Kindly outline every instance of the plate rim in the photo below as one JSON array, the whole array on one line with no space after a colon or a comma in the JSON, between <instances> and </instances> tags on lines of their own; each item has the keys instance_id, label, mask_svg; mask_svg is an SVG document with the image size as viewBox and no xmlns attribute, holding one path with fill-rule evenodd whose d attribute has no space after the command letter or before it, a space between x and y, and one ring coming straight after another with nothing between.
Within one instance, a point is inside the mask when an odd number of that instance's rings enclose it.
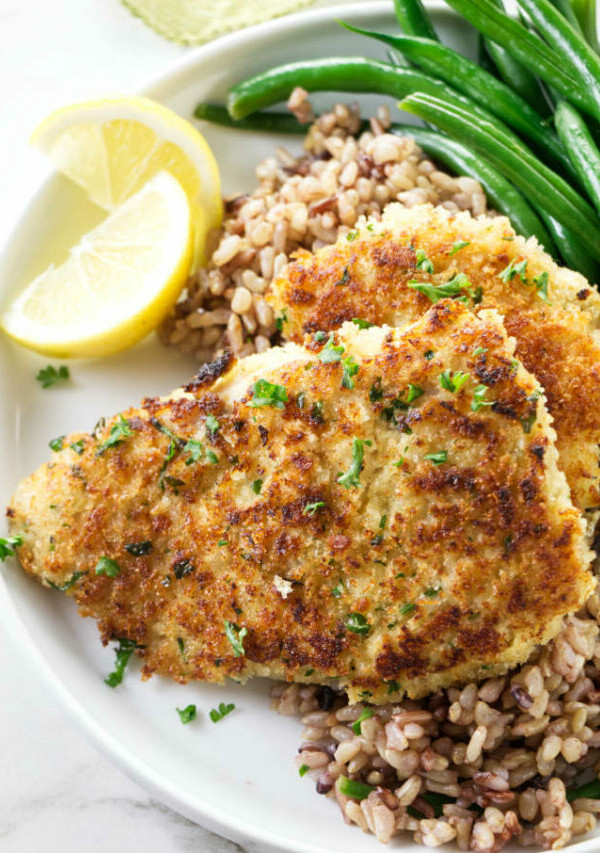
<instances>
[{"instance_id":1,"label":"plate rim","mask_svg":"<svg viewBox=\"0 0 600 853\"><path fill-rule=\"evenodd\" d=\"M4 573L0 573L0 608L5 620L6 629L28 657L71 718L96 748L144 790L193 822L236 842L262 844L261 849L291 853L325 853L325 848L316 843L293 839L236 816L234 811L215 807L187 794L185 790L164 778L140 757L123 746L107 729L97 722L86 708L57 674L21 618ZM351 2L288 14L241 30L226 34L204 45L188 48L183 55L167 63L134 93L160 100L160 88L194 68L199 60L205 61L225 50L263 37L276 36L279 31L291 29L297 24L318 26L319 22L344 17L393 15L392 0L372 0L367 4ZM4 258L30 214L30 210L56 176L52 167L25 200L13 225L0 244L0 262ZM597 853L600 835L570 845L567 849L579 853ZM456 18L456 13L441 0L425 0L426 8Z\"/></svg>"}]
</instances>

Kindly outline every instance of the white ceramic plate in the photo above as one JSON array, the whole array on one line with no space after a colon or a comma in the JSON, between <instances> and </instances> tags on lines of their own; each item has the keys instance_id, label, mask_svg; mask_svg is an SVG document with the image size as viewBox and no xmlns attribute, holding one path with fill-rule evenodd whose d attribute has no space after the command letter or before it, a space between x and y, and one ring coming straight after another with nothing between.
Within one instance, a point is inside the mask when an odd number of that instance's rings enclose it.
<instances>
[{"instance_id":1,"label":"white ceramic plate","mask_svg":"<svg viewBox=\"0 0 600 853\"><path fill-rule=\"evenodd\" d=\"M261 850L277 848L300 853L364 853L382 850L374 838L344 824L335 803L316 794L310 778L299 779L291 761L301 737L298 719L279 717L268 710L269 683L255 682L247 686L176 685L156 677L143 685L132 661L123 684L113 691L102 680L113 667L114 651L100 647L94 622L78 617L73 602L40 586L7 562L0 585L1 618L11 622L20 643L37 662L75 718L97 745L146 789L179 812L232 839L257 841ZM188 379L196 366L152 337L134 349L113 358L72 364L73 381L66 387L42 391L33 376L47 361L0 339L0 446L3 450L0 502L6 504L16 483L48 457L48 440L66 432L91 428L101 414L113 413L147 395L163 394ZM341 30L334 20L339 17L377 29L394 30L391 3L379 3L324 9L282 19L227 37L191 53L147 87L144 92L189 117L198 100L222 100L230 84L277 63L310 57L365 54L385 58L383 47ZM53 261L57 261L85 227L99 220L99 212L89 203L83 218L80 191L54 174L32 199L8 241L0 261L0 301ZM253 188L255 164L281 143L299 150L302 142L206 126L202 127L218 158L226 193ZM446 8L429 4L444 40L471 54L475 38ZM216 726L208 718L208 711L222 700L236 702L236 711ZM183 727L174 709L195 702L200 710L200 720ZM581 853L599 849L594 839L572 847ZM417 849L405 838L392 841L393 849ZM332 94L315 98L317 106L334 103ZM360 98L366 106L382 99Z\"/></svg>"}]
</instances>

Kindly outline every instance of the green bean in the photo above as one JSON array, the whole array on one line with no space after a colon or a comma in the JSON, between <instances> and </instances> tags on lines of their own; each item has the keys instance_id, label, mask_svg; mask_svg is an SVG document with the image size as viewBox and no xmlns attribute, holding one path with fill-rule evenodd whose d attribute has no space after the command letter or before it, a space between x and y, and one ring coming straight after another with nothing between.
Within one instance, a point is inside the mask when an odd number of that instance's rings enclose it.
<instances>
[{"instance_id":1,"label":"green bean","mask_svg":"<svg viewBox=\"0 0 600 853\"><path fill-rule=\"evenodd\" d=\"M583 31L572 4L569 0L552 0L552 3L561 13L578 33L583 36Z\"/></svg>"},{"instance_id":2,"label":"green bean","mask_svg":"<svg viewBox=\"0 0 600 853\"><path fill-rule=\"evenodd\" d=\"M499 72L500 77L505 83L522 97L529 105L537 110L542 115L546 117L549 113L549 106L546 98L535 75L512 56L508 49L492 41L486 41L487 49ZM495 6L502 11L506 11L502 0L492 0Z\"/></svg>"},{"instance_id":3,"label":"green bean","mask_svg":"<svg viewBox=\"0 0 600 853\"><path fill-rule=\"evenodd\" d=\"M575 73L581 80L589 94L593 96L596 104L600 106L600 59L584 40L582 36L548 0L518 0L519 5L525 10L528 16L539 32L555 51L559 59L569 64Z\"/></svg>"},{"instance_id":4,"label":"green bean","mask_svg":"<svg viewBox=\"0 0 600 853\"><path fill-rule=\"evenodd\" d=\"M479 32L477 35L477 64L493 76L497 78L499 77L499 70L493 61L487 49L485 40ZM519 92L516 88L515 91Z\"/></svg>"},{"instance_id":5,"label":"green bean","mask_svg":"<svg viewBox=\"0 0 600 853\"><path fill-rule=\"evenodd\" d=\"M572 67L563 68L556 51L551 49L536 35L528 30L523 24L507 15L495 6L491 0L446 0L446 2L474 26L479 31L493 41L499 43L531 71L536 74L568 100L575 103L587 112L600 118L600 104L582 83L580 76L574 74Z\"/></svg>"},{"instance_id":6,"label":"green bean","mask_svg":"<svg viewBox=\"0 0 600 853\"><path fill-rule=\"evenodd\" d=\"M477 102L520 134L533 142L551 161L553 165L566 170L574 179L578 180L568 156L559 140L538 113L508 87L473 62L440 43L426 39L409 36L396 36L371 31L343 23L347 29L376 39L392 46L423 71L440 78Z\"/></svg>"},{"instance_id":7,"label":"green bean","mask_svg":"<svg viewBox=\"0 0 600 853\"><path fill-rule=\"evenodd\" d=\"M590 283L597 284L600 280L600 268L598 264L588 253L577 236L557 220L541 211L541 215L552 236L566 266L581 273Z\"/></svg>"},{"instance_id":8,"label":"green bean","mask_svg":"<svg viewBox=\"0 0 600 853\"><path fill-rule=\"evenodd\" d=\"M438 41L438 37L421 0L394 0L394 6L396 18L402 30L408 34L427 38Z\"/></svg>"},{"instance_id":9,"label":"green bean","mask_svg":"<svg viewBox=\"0 0 600 853\"><path fill-rule=\"evenodd\" d=\"M483 119L490 117L488 112L441 81L409 68L395 66L372 59L343 57L292 63L271 69L236 85L229 92L227 106L232 117L238 119L287 99L294 88L300 86L308 91L333 91L377 93L401 98L416 91L425 92L470 109L473 115Z\"/></svg>"},{"instance_id":10,"label":"green bean","mask_svg":"<svg viewBox=\"0 0 600 853\"><path fill-rule=\"evenodd\" d=\"M550 235L538 216L515 187L483 158L462 144L439 133L412 125L401 125L393 124L393 131L403 135L412 136L423 151L456 174L470 176L480 183L491 206L509 218L516 232L526 237L535 236L543 247L555 257L556 251Z\"/></svg>"},{"instance_id":11,"label":"green bean","mask_svg":"<svg viewBox=\"0 0 600 853\"><path fill-rule=\"evenodd\" d=\"M518 187L529 201L545 211L564 226L578 232L583 245L594 258L600 259L600 222L594 210L561 178L541 163L533 154L523 147L516 147L512 139L494 122L473 122L470 113L462 107L445 103L441 99L425 94L407 96L401 103L400 107L439 127L448 134L467 144Z\"/></svg>"},{"instance_id":12,"label":"green bean","mask_svg":"<svg viewBox=\"0 0 600 853\"><path fill-rule=\"evenodd\" d=\"M221 105L201 103L196 106L194 113L194 117L217 125L250 131L269 132L283 134L301 134L306 132L306 125L302 125L292 113L272 113L266 112L256 113L246 118L237 120L231 117L226 107Z\"/></svg>"},{"instance_id":13,"label":"green bean","mask_svg":"<svg viewBox=\"0 0 600 853\"><path fill-rule=\"evenodd\" d=\"M534 75L520 62L513 57L507 49L490 40L486 40L486 47L491 59L497 68L501 79L517 93L540 114L547 115L549 111L547 102Z\"/></svg>"},{"instance_id":14,"label":"green bean","mask_svg":"<svg viewBox=\"0 0 600 853\"><path fill-rule=\"evenodd\" d=\"M598 53L600 53L600 46L598 38L598 10L596 0L585 0L580 4L575 0L573 4L575 13L588 43Z\"/></svg>"},{"instance_id":15,"label":"green bean","mask_svg":"<svg viewBox=\"0 0 600 853\"><path fill-rule=\"evenodd\" d=\"M588 128L582 118L572 106L563 100L557 106L554 118L557 131L565 147L575 169L580 179L596 209L600 212L600 152Z\"/></svg>"}]
</instances>

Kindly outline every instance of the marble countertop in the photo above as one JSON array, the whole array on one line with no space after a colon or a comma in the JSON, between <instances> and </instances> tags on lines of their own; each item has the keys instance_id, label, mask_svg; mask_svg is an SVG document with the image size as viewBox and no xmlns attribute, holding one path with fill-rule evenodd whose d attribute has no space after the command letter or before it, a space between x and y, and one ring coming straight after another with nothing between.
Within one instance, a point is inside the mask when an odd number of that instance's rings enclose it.
<instances>
[{"instance_id":1,"label":"marble countertop","mask_svg":"<svg viewBox=\"0 0 600 853\"><path fill-rule=\"evenodd\" d=\"M0 620L0 728L2 747L0 782L0 848L3 853L29 853L36 850L86 853L113 850L131 853L202 851L206 853L233 853L243 848L203 829L155 801L96 750L74 724ZM133 92L186 50L155 35L115 0L0 0L0 89L3 101L0 116L0 153L2 173L0 200L0 236L7 234L28 193L34 189L46 167L27 147L27 138L42 116L60 105L114 92ZM251 853L252 844L243 849Z\"/></svg>"},{"instance_id":2,"label":"marble countertop","mask_svg":"<svg viewBox=\"0 0 600 853\"><path fill-rule=\"evenodd\" d=\"M254 845L239 846L190 822L148 795L94 748L71 720L32 663L0 620L0 731L2 738L0 785L0 848L3 853L30 853L35 850L87 853L114 850L132 853L201 851L205 853L260 853ZM3 94L0 115L0 153L2 173L0 200L0 244L29 196L48 167L27 146L28 137L41 118L60 105L112 93L134 92L189 48L180 47L157 36L130 14L118 0L0 0L0 90ZM317 5L326 5L332 0L318 0Z\"/></svg>"}]
</instances>

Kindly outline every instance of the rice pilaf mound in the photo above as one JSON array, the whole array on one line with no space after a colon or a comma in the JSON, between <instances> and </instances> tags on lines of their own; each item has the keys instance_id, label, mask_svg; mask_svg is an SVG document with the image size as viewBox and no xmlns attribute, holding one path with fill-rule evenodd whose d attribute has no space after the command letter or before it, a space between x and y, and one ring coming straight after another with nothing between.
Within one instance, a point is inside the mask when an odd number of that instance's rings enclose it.
<instances>
[{"instance_id":1,"label":"rice pilaf mound","mask_svg":"<svg viewBox=\"0 0 600 853\"><path fill-rule=\"evenodd\" d=\"M284 148L276 149L276 157L265 160L256 169L258 185L254 192L225 198L225 217L221 228L211 234L208 265L188 282L186 293L158 330L161 341L203 361L211 360L215 352L228 346L238 357L268 349L277 330L277 318L265 298L271 284L299 247L313 251L335 242L339 236L349 232L361 215L378 218L389 201L396 201L408 207L426 203L440 205L451 211L468 210L475 216L489 212L481 184L468 177L453 177L437 168L412 139L387 133L391 121L387 108L381 108L370 124L370 130L355 138L362 124L358 107L339 104L309 126L302 157L295 157ZM302 118L307 118L303 96L293 95Z\"/></svg>"},{"instance_id":2,"label":"rice pilaf mound","mask_svg":"<svg viewBox=\"0 0 600 853\"><path fill-rule=\"evenodd\" d=\"M595 828L600 799L581 798L568 802L566 786L596 778L600 764L600 655L599 626L600 594L596 591L577 615L567 618L559 636L513 674L434 693L425 699L380 706L352 705L328 688L278 684L272 688L272 707L281 714L302 714L304 741L295 760L297 767L307 766L319 793L335 796L345 818L385 843L398 833L411 832L415 840L431 848L453 840L461 850L497 853L514 838L523 846L535 845L545 849L557 849ZM361 802L341 794L335 783L341 775L374 788ZM437 809L423 795L443 796Z\"/></svg>"}]
</instances>

